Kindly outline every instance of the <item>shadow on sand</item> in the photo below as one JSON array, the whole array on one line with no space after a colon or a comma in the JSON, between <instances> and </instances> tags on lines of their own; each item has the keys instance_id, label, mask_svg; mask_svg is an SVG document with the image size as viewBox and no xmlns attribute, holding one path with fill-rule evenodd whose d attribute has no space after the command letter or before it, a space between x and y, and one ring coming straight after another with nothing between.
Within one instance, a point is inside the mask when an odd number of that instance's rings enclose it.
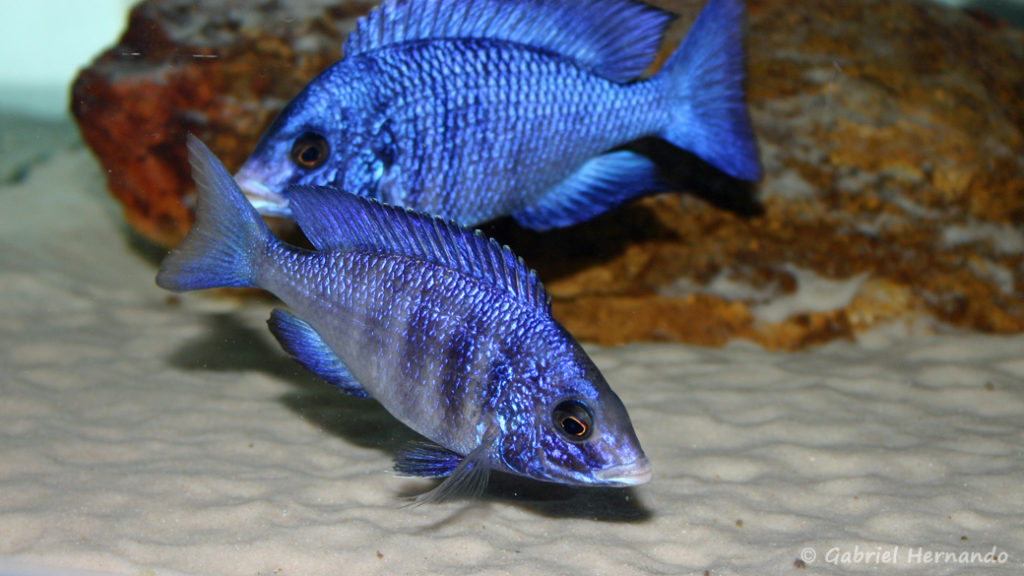
<instances>
[{"instance_id":1,"label":"shadow on sand","mask_svg":"<svg viewBox=\"0 0 1024 576\"><path fill-rule=\"evenodd\" d=\"M182 370L227 371L256 371L271 375L290 384L294 390L281 396L280 401L292 411L331 434L360 447L377 449L391 457L406 444L423 438L392 416L376 401L344 395L302 368L277 347L272 337L245 323L236 314L218 313L207 317L208 328L202 337L186 344L173 353L169 360L172 365ZM643 522L653 514L641 504L633 489L601 488L581 488L540 482L508 474L494 473L480 502L468 501L453 503L453 514L445 521L450 521L461 515L461 511L492 503L511 504L545 517L587 519L612 522ZM422 480L413 479L408 489L396 495L396 509L406 503L405 499L413 497L429 488Z\"/></svg>"}]
</instances>

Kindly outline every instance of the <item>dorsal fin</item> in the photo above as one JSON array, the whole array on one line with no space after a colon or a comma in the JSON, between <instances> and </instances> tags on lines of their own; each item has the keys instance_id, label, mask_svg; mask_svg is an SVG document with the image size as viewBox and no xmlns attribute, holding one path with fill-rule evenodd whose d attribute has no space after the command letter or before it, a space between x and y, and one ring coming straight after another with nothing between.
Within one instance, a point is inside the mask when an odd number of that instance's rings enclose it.
<instances>
[{"instance_id":1,"label":"dorsal fin","mask_svg":"<svg viewBox=\"0 0 1024 576\"><path fill-rule=\"evenodd\" d=\"M578 0L385 0L381 6L359 21L344 45L345 57L404 42L433 39L488 39L512 42L546 50L570 58L583 68L613 81L625 82L636 78L652 63L667 27L675 15L634 0L593 0L585 2Z\"/></svg>"},{"instance_id":2,"label":"dorsal fin","mask_svg":"<svg viewBox=\"0 0 1024 576\"><path fill-rule=\"evenodd\" d=\"M531 269L506 246L486 237L481 233L462 228L453 222L382 203L329 187L307 186L293 186L286 193L294 218L311 243L320 250L334 249L383 251L422 259L472 276L486 283L505 290L527 305L544 310L550 309L550 301L535 272Z\"/></svg>"}]
</instances>

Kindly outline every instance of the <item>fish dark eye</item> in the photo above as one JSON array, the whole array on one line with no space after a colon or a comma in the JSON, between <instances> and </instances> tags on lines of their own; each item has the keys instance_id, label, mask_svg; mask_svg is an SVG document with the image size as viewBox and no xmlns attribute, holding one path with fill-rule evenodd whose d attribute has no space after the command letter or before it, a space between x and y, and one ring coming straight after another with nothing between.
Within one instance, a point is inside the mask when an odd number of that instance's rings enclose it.
<instances>
[{"instance_id":1,"label":"fish dark eye","mask_svg":"<svg viewBox=\"0 0 1024 576\"><path fill-rule=\"evenodd\" d=\"M299 166L306 169L314 169L323 165L329 157L329 146L325 138L318 134L311 132L307 132L302 135L295 141L291 150L291 159Z\"/></svg>"},{"instance_id":2,"label":"fish dark eye","mask_svg":"<svg viewBox=\"0 0 1024 576\"><path fill-rule=\"evenodd\" d=\"M559 404L553 411L553 421L557 429L561 431L568 439L575 441L587 440L592 431L592 417L590 412L584 404L573 399Z\"/></svg>"}]
</instances>

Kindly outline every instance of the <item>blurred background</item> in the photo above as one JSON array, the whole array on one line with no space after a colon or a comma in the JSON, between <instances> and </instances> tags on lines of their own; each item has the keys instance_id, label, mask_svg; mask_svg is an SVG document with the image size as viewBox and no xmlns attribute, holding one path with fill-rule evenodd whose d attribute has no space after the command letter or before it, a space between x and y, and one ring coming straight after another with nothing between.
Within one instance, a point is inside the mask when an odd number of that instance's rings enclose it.
<instances>
[{"instance_id":1,"label":"blurred background","mask_svg":"<svg viewBox=\"0 0 1024 576\"><path fill-rule=\"evenodd\" d=\"M69 87L74 75L104 49L114 43L124 30L128 11L135 0L0 0L0 112L15 112L46 117L62 117L68 114Z\"/></svg>"},{"instance_id":2,"label":"blurred background","mask_svg":"<svg viewBox=\"0 0 1024 576\"><path fill-rule=\"evenodd\" d=\"M66 116L68 108L68 87L77 70L85 66L103 49L113 44L123 31L128 11L135 0L0 0L0 112L11 112L53 118ZM1024 0L932 0L937 2L989 12L1016 25L1024 25Z\"/></svg>"}]
</instances>

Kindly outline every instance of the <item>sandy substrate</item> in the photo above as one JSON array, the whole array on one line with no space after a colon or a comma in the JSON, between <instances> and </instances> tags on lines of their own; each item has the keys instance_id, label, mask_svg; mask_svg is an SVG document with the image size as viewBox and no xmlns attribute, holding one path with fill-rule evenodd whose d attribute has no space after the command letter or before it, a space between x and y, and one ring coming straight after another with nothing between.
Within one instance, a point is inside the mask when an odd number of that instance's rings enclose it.
<instances>
[{"instance_id":1,"label":"sandy substrate","mask_svg":"<svg viewBox=\"0 0 1024 576\"><path fill-rule=\"evenodd\" d=\"M272 303L195 294L174 299L154 285L155 257L132 245L91 156L81 148L66 150L0 191L0 571L39 574L39 568L117 574L291 575L351 574L834 574L873 573L1010 575L1023 573L1024 560L1024 338L886 333L797 354L770 353L740 342L720 351L669 345L636 345L590 352L626 405L656 472L652 483L632 490L574 490L499 478L481 502L402 508L403 498L431 487L431 482L397 477L390 470L392 453L412 436L372 401L345 397L301 371L277 347L263 326Z\"/></svg>"}]
</instances>

